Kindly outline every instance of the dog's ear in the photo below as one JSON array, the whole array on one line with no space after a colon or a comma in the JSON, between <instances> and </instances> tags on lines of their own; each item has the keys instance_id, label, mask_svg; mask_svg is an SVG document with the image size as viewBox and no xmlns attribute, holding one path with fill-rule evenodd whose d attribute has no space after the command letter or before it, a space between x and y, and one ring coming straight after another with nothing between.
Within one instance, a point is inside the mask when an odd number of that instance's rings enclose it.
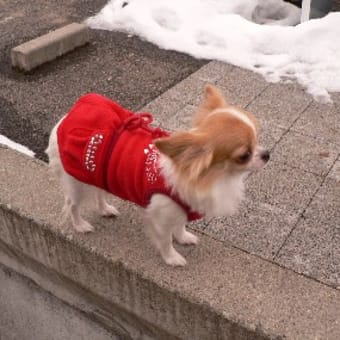
<instances>
[{"instance_id":1,"label":"dog's ear","mask_svg":"<svg viewBox=\"0 0 340 340\"><path fill-rule=\"evenodd\" d=\"M205 116L214 110L219 108L223 108L227 106L227 103L223 95L219 89L214 86L210 84L206 84L204 90L204 98L194 118L194 124L195 126L199 125L202 120L203 120Z\"/></svg>"},{"instance_id":2,"label":"dog's ear","mask_svg":"<svg viewBox=\"0 0 340 340\"><path fill-rule=\"evenodd\" d=\"M159 151L171 159L178 170L186 174L191 180L195 180L212 164L213 154L203 134L188 131L186 132L178 132L168 137L156 140L155 144Z\"/></svg>"},{"instance_id":3,"label":"dog's ear","mask_svg":"<svg viewBox=\"0 0 340 340\"><path fill-rule=\"evenodd\" d=\"M206 84L204 90L204 100L202 104L209 110L211 111L217 108L222 108L226 106L227 106L226 100L225 99L221 91L216 87L211 84Z\"/></svg>"}]
</instances>

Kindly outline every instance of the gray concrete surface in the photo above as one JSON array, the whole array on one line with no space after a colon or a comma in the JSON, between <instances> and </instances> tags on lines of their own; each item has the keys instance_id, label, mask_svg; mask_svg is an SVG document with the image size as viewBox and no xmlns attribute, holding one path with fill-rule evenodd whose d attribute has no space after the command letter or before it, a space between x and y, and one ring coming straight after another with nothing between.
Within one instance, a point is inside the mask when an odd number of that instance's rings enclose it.
<instances>
[{"instance_id":1,"label":"gray concrete surface","mask_svg":"<svg viewBox=\"0 0 340 340\"><path fill-rule=\"evenodd\" d=\"M261 124L261 142L271 150L272 159L264 170L248 177L246 199L238 214L232 217L201 221L190 226L202 235L202 243L196 248L178 247L189 260L188 268L171 270L164 266L142 232L140 216L132 205L115 200L123 215L116 220L98 219L89 209L85 212L97 227L96 233L84 236L63 230L60 213L62 202L59 186L48 176L45 165L5 149L0 149L0 241L0 262L35 281L37 285L64 301L71 301L72 309L89 311L94 320L113 329L127 329L126 338L136 338L138 334L146 334L152 338L224 338L249 339L274 337L292 339L339 339L340 242L340 149L340 94L333 94L334 105L318 104L296 84L269 84L256 74L220 62L205 63L177 53L162 51L133 37L129 38L122 34L96 31L91 33L94 43L42 67L25 76L10 70L9 50L19 43L70 21L79 21L94 11L100 2L73 0L59 5L41 1L10 1L0 16L0 44L0 131L10 131L10 137L31 147L41 158L50 128L81 93L96 91L115 99L131 109L153 112L156 123L172 130L188 127L201 97L203 85L208 81L220 86L229 101L254 112ZM42 19L32 24L39 13ZM133 322L136 328L128 327Z\"/></svg>"},{"instance_id":2,"label":"gray concrete surface","mask_svg":"<svg viewBox=\"0 0 340 340\"><path fill-rule=\"evenodd\" d=\"M72 23L38 37L13 48L11 51L11 61L12 67L16 68L22 71L30 71L38 66L55 59L73 50L78 47L85 45L89 42L89 30L86 24Z\"/></svg>"},{"instance_id":3,"label":"gray concrete surface","mask_svg":"<svg viewBox=\"0 0 340 340\"><path fill-rule=\"evenodd\" d=\"M332 106L317 103L296 84L268 84L259 76L248 71L217 62L213 62L204 66L199 70L143 108L153 112L158 123L173 130L190 126L192 115L201 99L203 85L207 80L218 85L231 103L239 105L253 112L259 120L261 128L260 141L271 150L271 160L263 171L250 175L247 181L247 199L236 216L210 220L193 227L213 237L252 253L284 265L335 287L340 287L340 256L337 244L340 221L340 198L339 163L340 153L339 126L340 97L338 93L333 95L334 102Z\"/></svg>"},{"instance_id":4,"label":"gray concrete surface","mask_svg":"<svg viewBox=\"0 0 340 340\"><path fill-rule=\"evenodd\" d=\"M120 333L115 335L88 318L84 313L74 309L51 294L42 289L33 282L4 266L0 265L0 310L1 314L0 321L0 339L6 340L31 339L44 339L63 340L67 339L78 340L88 339L97 340L122 340Z\"/></svg>"},{"instance_id":5,"label":"gray concrete surface","mask_svg":"<svg viewBox=\"0 0 340 340\"><path fill-rule=\"evenodd\" d=\"M338 339L340 335L339 313L340 291L270 262L203 235L199 247L179 247L181 252L185 253L190 264L184 268L169 269L161 260L142 232L141 217L130 204L119 201L115 202L122 213L120 217L112 219L96 217L88 206L84 211L97 227L96 232L90 235L81 235L61 229L66 226L61 223L59 210L63 204L59 186L50 178L46 165L8 149L0 148L0 159L6 159L6 164L0 163L0 241L0 257L2 264L31 279L37 285L90 317L109 329L120 326L127 339L286 339ZM26 171L17 171L18 167ZM49 188L48 192L40 189Z\"/></svg>"},{"instance_id":6,"label":"gray concrete surface","mask_svg":"<svg viewBox=\"0 0 340 340\"><path fill-rule=\"evenodd\" d=\"M78 97L85 93L95 91L114 99L130 109L137 110L196 70L207 61L196 60L181 53L162 50L135 37L129 37L125 34L102 31L90 31L91 43L60 58L55 62L44 64L28 74L22 74L12 69L11 65L10 54L12 48L72 22L80 22L89 16L94 14L105 4L107 0L64 0L53 2L46 0L2 0L0 15L0 133L28 147L37 153L38 157L46 160L44 153L51 128L70 108Z\"/></svg>"},{"instance_id":7,"label":"gray concrete surface","mask_svg":"<svg viewBox=\"0 0 340 340\"><path fill-rule=\"evenodd\" d=\"M336 287L340 290L340 183L339 178L333 178L331 172L325 180L313 198L296 227L292 230L292 234L287 239L282 249L277 256L277 261L282 264L293 268L295 271L304 273ZM335 166L332 170L336 170Z\"/></svg>"}]
</instances>

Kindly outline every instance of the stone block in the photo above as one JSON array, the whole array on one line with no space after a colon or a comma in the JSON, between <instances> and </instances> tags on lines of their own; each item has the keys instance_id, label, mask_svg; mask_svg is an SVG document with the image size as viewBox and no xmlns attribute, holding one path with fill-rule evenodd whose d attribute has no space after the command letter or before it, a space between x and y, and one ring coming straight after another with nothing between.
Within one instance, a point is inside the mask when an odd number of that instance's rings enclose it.
<instances>
[{"instance_id":1,"label":"stone block","mask_svg":"<svg viewBox=\"0 0 340 340\"><path fill-rule=\"evenodd\" d=\"M73 23L68 25L27 42L13 48L11 52L11 57L12 67L17 68L23 71L29 71L40 65L53 60L71 51L77 47L81 46L89 42L89 33L88 28L85 24Z\"/></svg>"}]
</instances>

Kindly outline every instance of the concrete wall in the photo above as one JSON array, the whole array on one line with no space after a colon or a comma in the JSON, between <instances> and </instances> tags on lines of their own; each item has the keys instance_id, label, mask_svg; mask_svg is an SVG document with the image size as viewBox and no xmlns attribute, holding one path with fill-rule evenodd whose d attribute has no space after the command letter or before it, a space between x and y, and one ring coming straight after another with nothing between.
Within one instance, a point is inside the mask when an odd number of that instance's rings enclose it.
<instances>
[{"instance_id":1,"label":"concrete wall","mask_svg":"<svg viewBox=\"0 0 340 340\"><path fill-rule=\"evenodd\" d=\"M96 231L88 235L80 235L66 229L67 224L63 223L60 212L63 204L63 199L59 186L51 177L45 164L0 146L0 322L1 340L92 339L162 339L214 340L233 339L239 340L276 339L340 339L340 321L339 317L340 291L332 288L206 236L200 235L201 243L196 247L178 247L188 260L188 266L184 268L169 268L161 260L143 233L141 216L132 205L119 201L114 202L122 214L116 219L98 218L87 206L84 214L96 227Z\"/></svg>"},{"instance_id":2,"label":"concrete wall","mask_svg":"<svg viewBox=\"0 0 340 340\"><path fill-rule=\"evenodd\" d=\"M103 326L92 320L84 313L63 302L59 299L39 287L31 280L23 276L4 266L0 265L0 339L7 340L17 340L21 339L32 340L39 339L62 340L68 339L77 340L91 339L94 340L105 340L120 339L120 334L114 333L103 328Z\"/></svg>"},{"instance_id":3,"label":"concrete wall","mask_svg":"<svg viewBox=\"0 0 340 340\"><path fill-rule=\"evenodd\" d=\"M139 339L143 340L160 339L177 339L155 325L148 323L142 315L133 314L120 306L112 303L111 299L104 299L93 290L86 289L83 284L74 281L38 262L18 249L12 247L0 240L0 269L4 274L0 276L0 340L13 339L17 340L76 339L112 339L126 340ZM121 294L121 298L125 301L127 292L120 289L116 293L113 288L112 294ZM96 280L100 286L100 275L89 275L87 280ZM74 257L67 252L63 252L64 256L69 259ZM0 210L0 220L6 220ZM123 275L123 279L128 286L126 275ZM27 240L30 244L33 240ZM78 332L78 328L84 329Z\"/></svg>"}]
</instances>

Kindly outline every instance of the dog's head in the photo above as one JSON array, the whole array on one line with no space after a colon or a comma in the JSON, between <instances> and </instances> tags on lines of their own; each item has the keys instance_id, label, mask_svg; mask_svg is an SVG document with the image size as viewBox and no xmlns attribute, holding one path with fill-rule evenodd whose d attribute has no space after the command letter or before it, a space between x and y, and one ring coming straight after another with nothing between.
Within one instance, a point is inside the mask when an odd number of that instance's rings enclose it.
<instances>
[{"instance_id":1,"label":"dog's head","mask_svg":"<svg viewBox=\"0 0 340 340\"><path fill-rule=\"evenodd\" d=\"M246 172L259 169L265 165L269 159L269 152L258 145L258 123L253 114L242 109L228 104L219 90L211 85L206 85L203 102L194 116L193 126L189 131L176 132L168 137L157 140L155 144L161 153L171 160L176 173L183 181L202 188L211 186L216 180L227 177L238 176Z\"/></svg>"}]
</instances>

